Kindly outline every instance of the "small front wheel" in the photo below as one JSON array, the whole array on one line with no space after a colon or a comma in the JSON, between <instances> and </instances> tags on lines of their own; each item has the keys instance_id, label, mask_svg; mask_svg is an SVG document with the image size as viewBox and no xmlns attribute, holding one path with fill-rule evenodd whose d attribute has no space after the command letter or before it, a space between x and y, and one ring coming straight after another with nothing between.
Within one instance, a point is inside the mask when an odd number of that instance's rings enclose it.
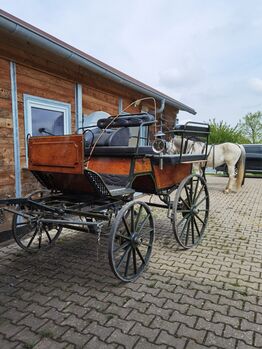
<instances>
[{"instance_id":1,"label":"small front wheel","mask_svg":"<svg viewBox=\"0 0 262 349\"><path fill-rule=\"evenodd\" d=\"M111 228L108 249L109 263L116 277L125 282L134 281L143 272L149 261L152 250L155 229L154 226L153 216L149 207L146 203L138 201L131 201L122 207L117 216Z\"/></svg>"},{"instance_id":2,"label":"small front wheel","mask_svg":"<svg viewBox=\"0 0 262 349\"><path fill-rule=\"evenodd\" d=\"M177 190L173 205L172 219L173 225L173 230L176 240L183 248L188 249L200 243L202 239L207 224L209 211L209 196L206 181L199 175L194 174L187 177L181 182Z\"/></svg>"},{"instance_id":3,"label":"small front wheel","mask_svg":"<svg viewBox=\"0 0 262 349\"><path fill-rule=\"evenodd\" d=\"M58 225L54 225L50 223L43 224L39 224L38 219L37 213L31 216L27 215L27 210L23 210L13 215L12 228L12 233L15 240L20 247L28 252L37 252L37 251L49 248L57 239L62 231L62 227Z\"/></svg>"}]
</instances>

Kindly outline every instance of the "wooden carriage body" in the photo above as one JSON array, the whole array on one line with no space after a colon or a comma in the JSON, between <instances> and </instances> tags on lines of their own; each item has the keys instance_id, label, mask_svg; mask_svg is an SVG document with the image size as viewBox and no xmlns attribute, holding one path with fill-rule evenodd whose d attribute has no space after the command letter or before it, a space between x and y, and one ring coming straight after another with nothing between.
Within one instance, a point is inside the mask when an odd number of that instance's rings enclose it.
<instances>
[{"instance_id":1,"label":"wooden carriage body","mask_svg":"<svg viewBox=\"0 0 262 349\"><path fill-rule=\"evenodd\" d=\"M182 163L179 155L163 155L157 154L152 151L152 147L147 146L138 148L117 146L113 147L98 147L94 152L88 161L88 152L85 152L85 141L83 135L69 135L67 136L57 136L33 137L29 139L29 168L43 185L49 189L58 190L65 193L82 194L94 193L94 189L87 175L88 171L96 172L108 188L129 187L138 192L154 194L158 194L162 191L173 187L178 184L187 176L191 173L192 163L192 155L184 158Z\"/></svg>"}]
</instances>

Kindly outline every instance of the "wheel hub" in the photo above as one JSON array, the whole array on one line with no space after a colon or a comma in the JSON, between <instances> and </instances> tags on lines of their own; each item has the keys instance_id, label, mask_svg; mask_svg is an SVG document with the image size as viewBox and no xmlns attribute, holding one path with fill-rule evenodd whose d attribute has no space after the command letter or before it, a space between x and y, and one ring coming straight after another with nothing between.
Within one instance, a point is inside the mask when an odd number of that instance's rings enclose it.
<instances>
[{"instance_id":1,"label":"wheel hub","mask_svg":"<svg viewBox=\"0 0 262 349\"><path fill-rule=\"evenodd\" d=\"M143 240L140 236L139 238L139 236L136 232L132 235L131 239L131 243L132 247L136 247L142 244Z\"/></svg>"}]
</instances>

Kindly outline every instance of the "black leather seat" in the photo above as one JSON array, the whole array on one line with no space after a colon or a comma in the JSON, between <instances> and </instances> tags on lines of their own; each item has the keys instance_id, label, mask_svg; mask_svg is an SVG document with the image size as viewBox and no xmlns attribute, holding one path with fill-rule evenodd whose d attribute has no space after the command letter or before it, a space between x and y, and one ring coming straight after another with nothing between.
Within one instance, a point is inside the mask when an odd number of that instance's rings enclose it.
<instances>
[{"instance_id":1,"label":"black leather seat","mask_svg":"<svg viewBox=\"0 0 262 349\"><path fill-rule=\"evenodd\" d=\"M108 118L98 120L97 125L98 127L103 129L109 126L113 128L116 127L137 127L144 123L154 123L155 119L153 115L146 113L141 113L139 114L135 114L119 115L117 118L113 116Z\"/></svg>"}]
</instances>

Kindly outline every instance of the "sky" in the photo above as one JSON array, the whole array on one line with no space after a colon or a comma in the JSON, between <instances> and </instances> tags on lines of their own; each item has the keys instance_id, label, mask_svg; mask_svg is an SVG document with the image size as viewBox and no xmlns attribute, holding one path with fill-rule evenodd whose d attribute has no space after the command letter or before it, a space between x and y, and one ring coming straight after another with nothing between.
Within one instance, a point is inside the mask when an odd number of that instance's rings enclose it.
<instances>
[{"instance_id":1,"label":"sky","mask_svg":"<svg viewBox=\"0 0 262 349\"><path fill-rule=\"evenodd\" d=\"M256 0L145 0L30 0L0 0L0 8L20 18L77 48L195 109L198 112L196 116L183 112L179 114L179 120L207 121L214 118L218 121L224 121L233 126L249 112L255 112L262 109L262 0Z\"/></svg>"}]
</instances>

